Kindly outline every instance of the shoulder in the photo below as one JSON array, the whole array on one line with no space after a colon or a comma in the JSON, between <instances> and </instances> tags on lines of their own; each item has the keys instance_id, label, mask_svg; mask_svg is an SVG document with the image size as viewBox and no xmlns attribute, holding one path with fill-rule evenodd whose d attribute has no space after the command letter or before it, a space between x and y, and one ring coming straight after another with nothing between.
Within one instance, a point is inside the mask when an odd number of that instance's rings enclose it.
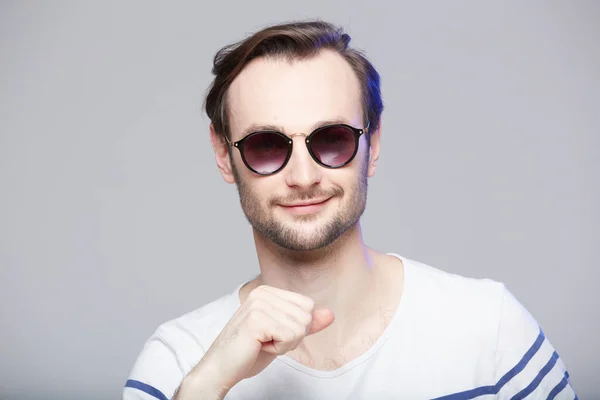
<instances>
[{"instance_id":1,"label":"shoulder","mask_svg":"<svg viewBox=\"0 0 600 400\"><path fill-rule=\"evenodd\" d=\"M147 339L131 371L123 393L123 399L143 399L156 397L155 393L171 397L183 379L202 357L223 328L238 308L237 289L228 294L181 316L160 324L153 334Z\"/></svg>"},{"instance_id":2,"label":"shoulder","mask_svg":"<svg viewBox=\"0 0 600 400\"><path fill-rule=\"evenodd\" d=\"M454 317L472 314L484 313L498 317L506 290L505 285L501 282L486 278L473 278L451 273L424 263L404 258L406 290L413 296L417 297L421 306L438 307L449 313Z\"/></svg>"},{"instance_id":3,"label":"shoulder","mask_svg":"<svg viewBox=\"0 0 600 400\"><path fill-rule=\"evenodd\" d=\"M467 277L451 273L421 262L404 258L404 290L400 313L411 327L411 337L421 340L437 354L444 354L447 359L461 358L477 360L483 358L492 359L495 351L505 288L504 284L490 279L480 279Z\"/></svg>"},{"instance_id":4,"label":"shoulder","mask_svg":"<svg viewBox=\"0 0 600 400\"><path fill-rule=\"evenodd\" d=\"M188 349L197 347L206 350L212 343L237 309L239 304L236 298L237 294L236 290L179 317L168 321L159 326L153 336L161 338L161 340L167 343L176 351L187 351Z\"/></svg>"},{"instance_id":5,"label":"shoulder","mask_svg":"<svg viewBox=\"0 0 600 400\"><path fill-rule=\"evenodd\" d=\"M406 287L413 319L419 327L419 334L430 339L428 343L442 342L446 354L455 350L464 359L468 359L465 355L471 354L473 360L483 357L487 361L477 364L480 370L491 360L491 385L476 389L484 394L499 394L503 397L522 398L531 395L536 398L554 398L558 393L569 398L575 397L564 362L559 356L535 319L503 283L488 279L476 279L453 274L413 260L405 260ZM459 393L465 395L473 392Z\"/></svg>"},{"instance_id":6,"label":"shoulder","mask_svg":"<svg viewBox=\"0 0 600 400\"><path fill-rule=\"evenodd\" d=\"M411 291L410 295L417 299L420 309L439 310L436 314L444 314L446 319L452 319L467 324L471 321L479 325L489 323L488 328L496 334L502 327L528 333L528 339L536 339L540 333L540 329L536 321L531 315L512 294L504 283L489 278L473 278L451 273L417 261L405 259L405 273L407 284L407 290Z\"/></svg>"}]
</instances>

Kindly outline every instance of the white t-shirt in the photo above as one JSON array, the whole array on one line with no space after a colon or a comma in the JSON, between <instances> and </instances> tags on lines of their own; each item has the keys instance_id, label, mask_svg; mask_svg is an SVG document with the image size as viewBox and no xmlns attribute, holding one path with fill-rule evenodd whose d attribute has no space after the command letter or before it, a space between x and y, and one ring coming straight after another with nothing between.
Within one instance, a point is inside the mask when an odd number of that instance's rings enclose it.
<instances>
[{"instance_id":1,"label":"white t-shirt","mask_svg":"<svg viewBox=\"0 0 600 400\"><path fill-rule=\"evenodd\" d=\"M564 364L534 319L501 283L486 279L471 279L448 273L392 253L404 262L404 289L398 308L383 334L368 351L340 368L330 371L320 371L309 368L284 355L278 357L258 375L240 382L227 393L226 400L305 399L325 400L350 399L471 399L577 399ZM146 343L134 366L123 392L123 400L163 400L171 398L183 379L199 361L239 306L239 285L233 292L189 313L161 325Z\"/></svg>"}]
</instances>

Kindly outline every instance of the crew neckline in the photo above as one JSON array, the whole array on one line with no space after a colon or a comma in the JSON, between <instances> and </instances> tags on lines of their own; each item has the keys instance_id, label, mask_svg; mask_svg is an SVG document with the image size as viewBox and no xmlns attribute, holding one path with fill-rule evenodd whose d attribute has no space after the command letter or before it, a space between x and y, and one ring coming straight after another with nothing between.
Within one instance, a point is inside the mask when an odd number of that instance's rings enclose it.
<instances>
[{"instance_id":1,"label":"crew neckline","mask_svg":"<svg viewBox=\"0 0 600 400\"><path fill-rule=\"evenodd\" d=\"M349 362L334 370L327 371L314 369L306 366L286 355L277 356L275 360L283 363L299 371L315 377L327 379L339 376L367 361L376 354L385 343L398 323L399 315L404 314L407 293L411 290L407 283L411 274L410 269L410 260L396 253L386 253L386 254L397 258L403 263L403 280L401 297L398 305L389 323L380 336L370 348L365 352ZM241 306L239 291L247 282L244 282L237 287L234 292L234 298L236 309Z\"/></svg>"}]
</instances>

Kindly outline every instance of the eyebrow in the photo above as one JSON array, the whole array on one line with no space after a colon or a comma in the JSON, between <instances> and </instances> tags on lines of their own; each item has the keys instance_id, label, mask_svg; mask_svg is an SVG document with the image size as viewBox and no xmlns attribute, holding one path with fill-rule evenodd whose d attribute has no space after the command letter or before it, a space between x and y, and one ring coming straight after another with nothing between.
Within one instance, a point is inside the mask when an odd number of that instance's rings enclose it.
<instances>
[{"instance_id":1,"label":"eyebrow","mask_svg":"<svg viewBox=\"0 0 600 400\"><path fill-rule=\"evenodd\" d=\"M281 125L267 124L251 124L250 126L243 130L241 138L245 137L251 133L259 131L275 131L285 133L285 129ZM317 122L313 124L308 132L301 132L308 134L321 127L329 125L339 124L343 124L352 125L346 118L338 117L338 118L323 120ZM301 133L299 132L291 132L294 133Z\"/></svg>"}]
</instances>

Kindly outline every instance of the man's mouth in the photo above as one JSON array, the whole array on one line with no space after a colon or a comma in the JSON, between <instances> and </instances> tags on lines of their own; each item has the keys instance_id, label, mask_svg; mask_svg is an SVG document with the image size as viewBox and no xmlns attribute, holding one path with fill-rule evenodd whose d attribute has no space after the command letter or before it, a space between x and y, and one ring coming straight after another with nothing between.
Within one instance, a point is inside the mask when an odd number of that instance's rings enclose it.
<instances>
[{"instance_id":1,"label":"man's mouth","mask_svg":"<svg viewBox=\"0 0 600 400\"><path fill-rule=\"evenodd\" d=\"M283 209L291 213L296 214L311 214L316 212L323 208L327 203L331 199L330 198L308 200L300 202L281 204L280 205Z\"/></svg>"}]
</instances>

